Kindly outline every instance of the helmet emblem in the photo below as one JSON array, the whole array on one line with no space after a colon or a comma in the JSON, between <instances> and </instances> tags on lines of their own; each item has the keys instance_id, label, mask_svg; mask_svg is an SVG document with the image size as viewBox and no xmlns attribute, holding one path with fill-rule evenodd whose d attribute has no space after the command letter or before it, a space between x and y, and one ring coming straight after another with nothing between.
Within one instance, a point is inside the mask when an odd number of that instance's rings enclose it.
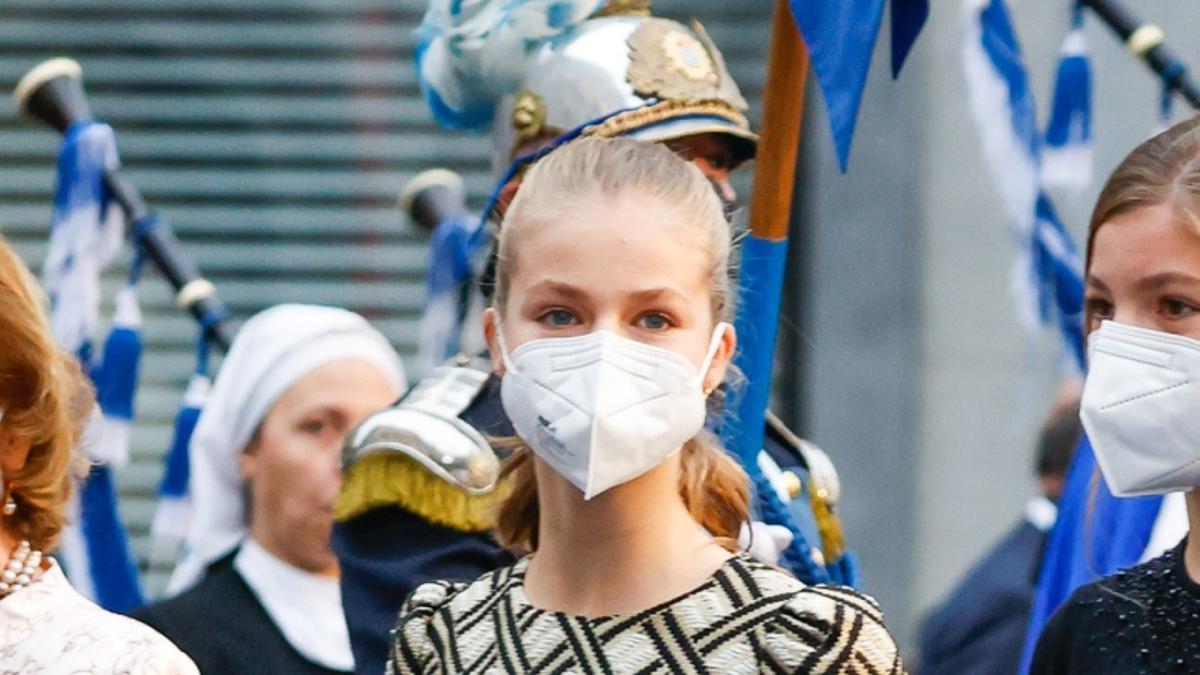
<instances>
[{"instance_id":1,"label":"helmet emblem","mask_svg":"<svg viewBox=\"0 0 1200 675\"><path fill-rule=\"evenodd\" d=\"M680 24L665 19L647 18L628 39L630 61L627 70L627 80L639 96L663 100L684 101L722 100L727 98L726 89L735 86L722 82L728 77L721 62L715 59L708 45Z\"/></svg>"},{"instance_id":2,"label":"helmet emblem","mask_svg":"<svg viewBox=\"0 0 1200 675\"><path fill-rule=\"evenodd\" d=\"M661 48L667 58L667 67L679 73L688 79L694 81L708 81L715 84L717 80L712 61L703 45L695 38L682 32L669 32L661 37Z\"/></svg>"}]
</instances>

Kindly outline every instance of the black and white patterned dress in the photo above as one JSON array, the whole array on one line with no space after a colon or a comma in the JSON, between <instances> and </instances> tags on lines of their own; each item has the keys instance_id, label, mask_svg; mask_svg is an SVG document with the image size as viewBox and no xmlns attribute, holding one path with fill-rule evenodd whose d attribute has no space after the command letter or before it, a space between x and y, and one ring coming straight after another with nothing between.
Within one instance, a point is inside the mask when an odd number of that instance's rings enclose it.
<instances>
[{"instance_id":1,"label":"black and white patterned dress","mask_svg":"<svg viewBox=\"0 0 1200 675\"><path fill-rule=\"evenodd\" d=\"M437 582L421 585L408 599L395 630L388 675L447 673L722 673L796 673L895 674L904 672L893 638L883 624L880 610L872 599L846 587L806 586L786 573L741 555L731 558L704 584L683 596L637 614L586 618L537 609L528 604L522 584L529 558L468 583Z\"/></svg>"}]
</instances>

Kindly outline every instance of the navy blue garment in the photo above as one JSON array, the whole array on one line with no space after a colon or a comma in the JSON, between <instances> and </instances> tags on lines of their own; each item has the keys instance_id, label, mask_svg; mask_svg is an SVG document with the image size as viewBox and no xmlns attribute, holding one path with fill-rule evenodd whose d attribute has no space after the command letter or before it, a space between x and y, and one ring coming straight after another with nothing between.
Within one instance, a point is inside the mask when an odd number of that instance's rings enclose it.
<instances>
[{"instance_id":1,"label":"navy blue garment","mask_svg":"<svg viewBox=\"0 0 1200 675\"><path fill-rule=\"evenodd\" d=\"M375 509L347 521L334 523L332 544L340 566L342 599L358 675L377 675L385 670L391 638L390 632L396 623L401 605L411 591L420 584L440 579L470 581L489 571L511 564L515 560L499 546L489 534L469 534L431 523L398 506ZM514 434L500 404L499 379L493 376L460 417L486 435L504 437Z\"/></svg>"},{"instance_id":2,"label":"navy blue garment","mask_svg":"<svg viewBox=\"0 0 1200 675\"><path fill-rule=\"evenodd\" d=\"M511 564L514 560L487 534L469 534L432 524L403 509L394 506L374 509L361 516L334 526L333 543L341 568L341 591L357 673L377 675L384 671L390 643L390 631L396 623L401 605L409 593L420 584L439 579L469 581L489 571Z\"/></svg>"},{"instance_id":3,"label":"navy blue garment","mask_svg":"<svg viewBox=\"0 0 1200 675\"><path fill-rule=\"evenodd\" d=\"M921 659L915 675L1018 675L1022 648L1032 605L1036 575L1047 535L1028 521L1022 521L973 567L942 604L931 611L921 629L919 639Z\"/></svg>"}]
</instances>

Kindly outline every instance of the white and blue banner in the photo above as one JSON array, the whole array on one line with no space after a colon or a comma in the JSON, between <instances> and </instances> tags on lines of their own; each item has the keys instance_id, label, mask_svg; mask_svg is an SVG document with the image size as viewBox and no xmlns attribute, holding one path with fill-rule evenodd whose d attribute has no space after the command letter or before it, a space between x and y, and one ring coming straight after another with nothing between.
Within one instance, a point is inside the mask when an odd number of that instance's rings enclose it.
<instances>
[{"instance_id":1,"label":"white and blue banner","mask_svg":"<svg viewBox=\"0 0 1200 675\"><path fill-rule=\"evenodd\" d=\"M112 470L128 458L129 433L141 346L139 330L140 316L131 284L119 293L112 331L106 343L102 362L95 352L101 296L100 274L112 262L122 243L123 225L103 183L103 172L118 165L115 139L110 126L88 120L68 128L57 162L58 173L49 248L43 267L43 280L52 302L52 329L61 346L77 355L96 386L100 413L96 414L84 440L93 466L88 476L80 483L70 506L71 519L63 534L61 555L72 582L80 591L107 609L120 612L137 607L144 600L118 508Z\"/></svg>"},{"instance_id":2,"label":"white and blue banner","mask_svg":"<svg viewBox=\"0 0 1200 675\"><path fill-rule=\"evenodd\" d=\"M1074 363L1082 370L1084 359L1082 327L1082 265L1075 246L1041 186L1041 132L1038 127L1036 107L1017 38L1003 0L965 0L966 38L963 48L963 63L971 109L982 138L985 155L1001 192L1018 250L1012 281L1020 315L1029 331L1047 323L1056 326Z\"/></svg>"}]
</instances>

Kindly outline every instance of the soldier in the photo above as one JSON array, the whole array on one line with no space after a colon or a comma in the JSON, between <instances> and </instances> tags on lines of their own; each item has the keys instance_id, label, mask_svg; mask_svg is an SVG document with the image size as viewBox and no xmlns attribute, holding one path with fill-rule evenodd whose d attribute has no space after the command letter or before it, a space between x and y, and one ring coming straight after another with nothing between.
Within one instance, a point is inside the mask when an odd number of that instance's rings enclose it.
<instances>
[{"instance_id":1,"label":"soldier","mask_svg":"<svg viewBox=\"0 0 1200 675\"><path fill-rule=\"evenodd\" d=\"M663 143L694 163L708 176L724 202L735 201L729 173L754 155L756 139L744 115L747 106L714 44L697 22L691 27L649 15L649 1L611 0L598 10L536 1L476 3L469 18L449 14L463 3L436 2L427 16L418 57L426 97L439 121L447 126L474 126L491 119L497 167L507 167L484 214L500 214L517 191L524 166L568 139L583 135L626 136ZM490 536L495 507L506 492L499 473L504 451L488 441L514 435L500 404L499 381L491 375L489 361L479 356L482 343L477 310L485 304L472 289L488 293L489 232L460 213L461 188L442 174L423 177L405 200L414 216L434 225L434 239L454 259L449 294L455 309L439 313L450 326L423 332L423 337L451 335L462 353L430 371L397 405L369 419L346 442L343 491L335 513L334 546L341 565L343 598L359 673L382 671L391 630L404 597L418 584L437 578L472 579L513 560ZM810 543L815 564L833 573L834 580L852 584L851 564L843 549L840 526L833 512L839 493L838 477L827 455L796 437L771 416L760 465L801 526L799 533L758 524L745 530L742 544L768 560L795 536ZM451 263L435 253L434 265Z\"/></svg>"}]
</instances>

